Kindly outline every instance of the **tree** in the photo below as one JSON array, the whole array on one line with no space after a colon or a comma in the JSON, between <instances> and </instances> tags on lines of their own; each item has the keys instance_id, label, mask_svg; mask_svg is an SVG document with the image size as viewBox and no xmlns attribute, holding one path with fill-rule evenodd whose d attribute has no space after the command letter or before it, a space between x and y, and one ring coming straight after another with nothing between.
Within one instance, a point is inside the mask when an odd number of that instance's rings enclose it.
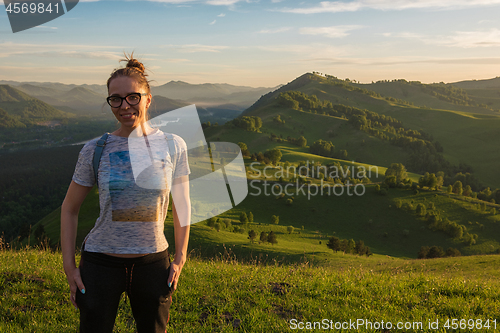
<instances>
[{"instance_id":1,"label":"tree","mask_svg":"<svg viewBox=\"0 0 500 333\"><path fill-rule=\"evenodd\" d=\"M470 185L466 185L464 190L463 191L463 196L470 196L472 194L472 190Z\"/></svg>"},{"instance_id":2,"label":"tree","mask_svg":"<svg viewBox=\"0 0 500 333\"><path fill-rule=\"evenodd\" d=\"M217 220L216 217L212 217L208 219L207 224L209 227L214 228L216 221Z\"/></svg>"},{"instance_id":3,"label":"tree","mask_svg":"<svg viewBox=\"0 0 500 333\"><path fill-rule=\"evenodd\" d=\"M254 222L254 217L252 212L249 212L248 217L248 222Z\"/></svg>"},{"instance_id":4,"label":"tree","mask_svg":"<svg viewBox=\"0 0 500 333\"><path fill-rule=\"evenodd\" d=\"M246 223L248 222L248 218L246 213L244 212L243 211L240 215L240 222L242 223Z\"/></svg>"},{"instance_id":5,"label":"tree","mask_svg":"<svg viewBox=\"0 0 500 333\"><path fill-rule=\"evenodd\" d=\"M304 136L300 136L298 140L297 139L297 144L301 147L306 147L307 145L307 141L305 137Z\"/></svg>"},{"instance_id":6,"label":"tree","mask_svg":"<svg viewBox=\"0 0 500 333\"><path fill-rule=\"evenodd\" d=\"M273 148L275 149L267 150L264 154L265 158L266 157L275 165L281 160L282 154L280 150L277 148Z\"/></svg>"},{"instance_id":7,"label":"tree","mask_svg":"<svg viewBox=\"0 0 500 333\"><path fill-rule=\"evenodd\" d=\"M446 256L449 257L456 257L461 256L461 254L459 250L455 248L451 248L451 247L446 250Z\"/></svg>"},{"instance_id":8,"label":"tree","mask_svg":"<svg viewBox=\"0 0 500 333\"><path fill-rule=\"evenodd\" d=\"M439 258L444 256L445 254L444 250L439 246L432 246L429 250L428 255L427 253L427 258Z\"/></svg>"},{"instance_id":9,"label":"tree","mask_svg":"<svg viewBox=\"0 0 500 333\"><path fill-rule=\"evenodd\" d=\"M217 221L214 225L215 230L218 232L220 231L221 227L220 223L218 222Z\"/></svg>"},{"instance_id":10,"label":"tree","mask_svg":"<svg viewBox=\"0 0 500 333\"><path fill-rule=\"evenodd\" d=\"M246 144L242 142L238 142L238 146L239 146L242 152L242 155L245 157L250 157L251 155Z\"/></svg>"},{"instance_id":11,"label":"tree","mask_svg":"<svg viewBox=\"0 0 500 333\"><path fill-rule=\"evenodd\" d=\"M462 182L460 181L456 181L453 185L453 193L460 195L462 195L463 191Z\"/></svg>"},{"instance_id":12,"label":"tree","mask_svg":"<svg viewBox=\"0 0 500 333\"><path fill-rule=\"evenodd\" d=\"M310 153L322 156L329 157L333 157L335 152L335 147L331 141L324 141L320 139L319 139L312 144L309 149Z\"/></svg>"},{"instance_id":13,"label":"tree","mask_svg":"<svg viewBox=\"0 0 500 333\"><path fill-rule=\"evenodd\" d=\"M227 218L223 219L222 221L224 224L226 228L226 229L230 229L232 225L231 220Z\"/></svg>"},{"instance_id":14,"label":"tree","mask_svg":"<svg viewBox=\"0 0 500 333\"><path fill-rule=\"evenodd\" d=\"M335 253L340 250L341 250L341 243L340 239L334 236L331 236L329 240L327 244L326 244L328 248L329 248L336 252Z\"/></svg>"},{"instance_id":15,"label":"tree","mask_svg":"<svg viewBox=\"0 0 500 333\"><path fill-rule=\"evenodd\" d=\"M428 253L430 248L427 246L421 246L421 247L418 253L418 259L423 259L427 258Z\"/></svg>"},{"instance_id":16,"label":"tree","mask_svg":"<svg viewBox=\"0 0 500 333\"><path fill-rule=\"evenodd\" d=\"M354 247L355 253L356 253L360 255L366 254L366 246L364 245L364 241L360 240L359 241L355 243L355 249Z\"/></svg>"},{"instance_id":17,"label":"tree","mask_svg":"<svg viewBox=\"0 0 500 333\"><path fill-rule=\"evenodd\" d=\"M294 229L294 227L292 226L288 226L287 229L287 231L289 234L293 233Z\"/></svg>"},{"instance_id":18,"label":"tree","mask_svg":"<svg viewBox=\"0 0 500 333\"><path fill-rule=\"evenodd\" d=\"M278 243L276 234L272 231L271 231L267 237L267 241L272 244L274 245L274 244Z\"/></svg>"},{"instance_id":19,"label":"tree","mask_svg":"<svg viewBox=\"0 0 500 333\"><path fill-rule=\"evenodd\" d=\"M248 237L252 243L253 243L256 237L257 237L257 234L253 229L248 232Z\"/></svg>"},{"instance_id":20,"label":"tree","mask_svg":"<svg viewBox=\"0 0 500 333\"><path fill-rule=\"evenodd\" d=\"M390 167L386 170L385 177L395 176L396 178L396 183L400 183L408 178L407 171L404 165L400 163L392 163Z\"/></svg>"},{"instance_id":21,"label":"tree","mask_svg":"<svg viewBox=\"0 0 500 333\"><path fill-rule=\"evenodd\" d=\"M268 236L267 238L267 234L266 232L262 231L260 235L260 242L264 242L263 243L267 242Z\"/></svg>"},{"instance_id":22,"label":"tree","mask_svg":"<svg viewBox=\"0 0 500 333\"><path fill-rule=\"evenodd\" d=\"M271 219L271 223L275 224L279 224L279 217L280 216L272 215Z\"/></svg>"},{"instance_id":23,"label":"tree","mask_svg":"<svg viewBox=\"0 0 500 333\"><path fill-rule=\"evenodd\" d=\"M426 214L426 208L424 204L420 203L418 205L417 203L416 210L416 214L419 216L425 216Z\"/></svg>"}]
</instances>

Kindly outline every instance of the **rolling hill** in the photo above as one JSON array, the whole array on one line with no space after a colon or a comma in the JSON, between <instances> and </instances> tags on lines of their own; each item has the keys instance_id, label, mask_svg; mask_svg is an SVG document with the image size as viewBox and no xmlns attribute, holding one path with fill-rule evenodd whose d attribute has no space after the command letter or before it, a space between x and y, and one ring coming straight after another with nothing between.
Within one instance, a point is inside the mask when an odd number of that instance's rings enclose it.
<instances>
[{"instance_id":1,"label":"rolling hill","mask_svg":"<svg viewBox=\"0 0 500 333\"><path fill-rule=\"evenodd\" d=\"M9 117L16 120L16 122L9 121L14 126L20 126L19 123L28 124L35 124L42 121L67 118L73 117L75 115L61 111L42 101L32 97L24 93L19 90L7 85L0 85L0 107L7 113Z\"/></svg>"},{"instance_id":2,"label":"rolling hill","mask_svg":"<svg viewBox=\"0 0 500 333\"><path fill-rule=\"evenodd\" d=\"M500 176L497 172L497 165L500 158L500 113L480 107L460 106L422 92L418 87L408 86L407 97L415 98L415 102L382 95L378 92L366 89L349 81L340 80L334 77L307 73L278 89L263 96L253 105L243 112L242 116L260 116L264 122L263 131L268 131L267 126L274 126L277 131L276 124L272 125L272 117L281 113L286 119L291 109L276 105L276 98L282 93L289 91L299 91L310 96L315 95L321 101L329 101L334 105L343 105L366 110L385 116L389 116L402 122L404 128L424 132L443 147L443 155L453 166L466 165L471 167L475 175L485 186L500 187ZM350 136L329 137L326 130L318 134L319 128L326 129L331 124L333 132L337 121L331 118L324 118L325 124L319 127L309 126L309 130L303 129L294 133L293 137L297 137L301 131L309 143L319 138L337 143L349 142ZM406 87L407 83L395 82L377 84L379 88L383 88L397 97L405 97L401 87ZM376 155L386 155L388 150L394 149L390 144L385 147L370 152ZM406 152L391 155L399 155L392 162L404 162ZM371 163L362 154L349 156ZM441 105L441 109L416 105L430 105L431 100L436 106ZM388 166L375 157L374 164ZM351 150L369 151L356 145ZM301 123L307 127L308 120L302 118ZM285 122L283 129L290 127ZM317 117L309 112L309 117ZM253 142L245 142L251 147ZM301 125L295 124L296 129ZM216 137L223 137L217 133Z\"/></svg>"}]
</instances>

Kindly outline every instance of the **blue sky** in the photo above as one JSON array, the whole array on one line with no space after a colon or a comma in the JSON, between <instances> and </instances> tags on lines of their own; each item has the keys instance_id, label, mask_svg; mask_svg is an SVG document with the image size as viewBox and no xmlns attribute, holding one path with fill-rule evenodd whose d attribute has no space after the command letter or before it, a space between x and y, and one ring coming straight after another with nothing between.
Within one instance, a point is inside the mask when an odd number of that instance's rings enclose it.
<instances>
[{"instance_id":1,"label":"blue sky","mask_svg":"<svg viewBox=\"0 0 500 333\"><path fill-rule=\"evenodd\" d=\"M171 80L180 80L192 83L210 82L269 87L287 83L303 73L315 71L368 83L372 81L401 78L426 82L451 82L470 79L484 79L500 76L500 0L355 0L351 1L235 0L157 0L151 1L82 1L72 10L63 16L38 27L13 34L5 11L0 6L0 80L43 81L84 84L104 84L112 69L118 66L124 52L134 52L151 70L150 78L157 84L163 84Z\"/></svg>"}]
</instances>

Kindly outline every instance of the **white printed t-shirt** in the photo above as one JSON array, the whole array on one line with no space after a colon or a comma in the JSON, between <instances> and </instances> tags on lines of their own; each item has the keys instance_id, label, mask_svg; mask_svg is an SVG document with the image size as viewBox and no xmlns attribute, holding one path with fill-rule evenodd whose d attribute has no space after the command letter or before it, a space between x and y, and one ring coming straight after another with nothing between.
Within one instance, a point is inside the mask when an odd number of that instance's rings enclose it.
<instances>
[{"instance_id":1,"label":"white printed t-shirt","mask_svg":"<svg viewBox=\"0 0 500 333\"><path fill-rule=\"evenodd\" d=\"M167 213L172 179L190 174L187 157L187 146L183 139L177 135L173 135L174 153L169 154L169 147L164 133L158 130L147 136L150 142L164 142L164 149L156 149L155 158L162 160L163 174L167 177L166 185L161 189L150 189L139 186L134 177L128 146L129 142L127 137L114 136L110 134L102 153L98 172L99 186L100 215L93 228L85 238L85 251L105 253L124 254L143 254L160 252L168 248L168 243L164 235L164 223ZM80 153L72 180L83 186L92 187L95 183L95 179L92 162L96 143L99 139L94 139L85 144ZM175 162L175 169L172 173L173 166L171 160L171 156ZM163 154L160 159L158 154Z\"/></svg>"}]
</instances>

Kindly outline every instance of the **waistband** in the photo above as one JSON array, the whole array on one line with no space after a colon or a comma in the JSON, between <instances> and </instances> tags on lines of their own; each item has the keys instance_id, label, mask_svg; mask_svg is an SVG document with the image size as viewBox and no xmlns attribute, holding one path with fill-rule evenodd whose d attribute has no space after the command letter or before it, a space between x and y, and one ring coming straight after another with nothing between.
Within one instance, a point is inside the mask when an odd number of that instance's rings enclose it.
<instances>
[{"instance_id":1,"label":"waistband","mask_svg":"<svg viewBox=\"0 0 500 333\"><path fill-rule=\"evenodd\" d=\"M117 257L109 255L102 253L83 251L81 253L81 260L91 262L95 264L104 266L113 267L123 267L123 265L145 265L153 263L164 259L169 257L168 253L168 249L157 253L153 253L145 255L140 257L132 258L125 258Z\"/></svg>"}]
</instances>

